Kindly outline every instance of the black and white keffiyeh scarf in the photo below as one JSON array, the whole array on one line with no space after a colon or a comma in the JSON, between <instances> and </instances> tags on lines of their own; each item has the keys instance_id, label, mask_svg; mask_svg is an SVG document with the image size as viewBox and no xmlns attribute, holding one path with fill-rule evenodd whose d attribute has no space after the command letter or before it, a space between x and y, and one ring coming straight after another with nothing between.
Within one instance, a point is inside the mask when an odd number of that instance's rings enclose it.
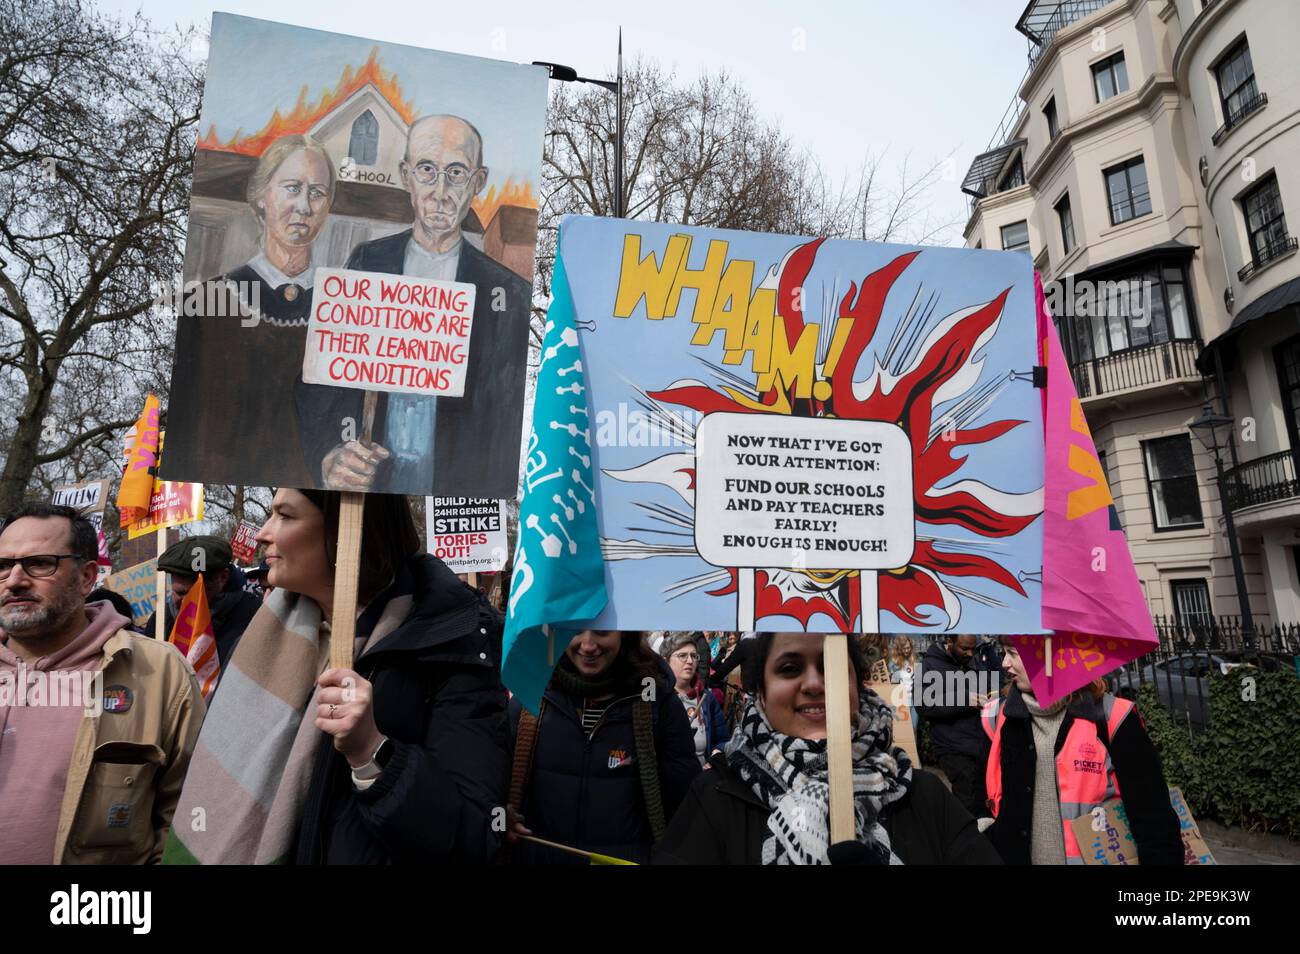
<instances>
[{"instance_id":1,"label":"black and white keffiyeh scarf","mask_svg":"<svg viewBox=\"0 0 1300 954\"><path fill-rule=\"evenodd\" d=\"M792 737L775 732L754 697L744 707L738 728L727 746L727 763L771 810L768 825L770 833L762 845L762 864L826 864L829 841L829 795L827 741ZM892 746L893 711L875 692L862 690L852 735L853 782L857 839L870 849L875 864L903 864L891 849L888 834L878 820L882 808L905 797L912 780L912 764L903 749Z\"/></svg>"}]
</instances>

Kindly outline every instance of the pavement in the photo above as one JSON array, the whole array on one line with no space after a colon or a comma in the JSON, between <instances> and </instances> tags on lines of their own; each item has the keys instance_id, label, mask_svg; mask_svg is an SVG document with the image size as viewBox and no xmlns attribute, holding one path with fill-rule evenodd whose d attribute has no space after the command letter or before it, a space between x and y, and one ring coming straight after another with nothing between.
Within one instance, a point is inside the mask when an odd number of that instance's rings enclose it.
<instances>
[{"instance_id":1,"label":"pavement","mask_svg":"<svg viewBox=\"0 0 1300 954\"><path fill-rule=\"evenodd\" d=\"M1217 863L1221 865L1300 865L1300 841L1294 841L1281 835L1247 831L1237 827L1225 826L1214 821L1197 819L1197 824ZM951 785L939 766L923 766L929 772L937 776L951 789Z\"/></svg>"},{"instance_id":2,"label":"pavement","mask_svg":"<svg viewBox=\"0 0 1300 954\"><path fill-rule=\"evenodd\" d=\"M1257 832L1249 832L1239 828L1225 826L1213 821L1198 819L1197 824L1216 861L1222 865L1300 865L1300 843L1279 835Z\"/></svg>"}]
</instances>

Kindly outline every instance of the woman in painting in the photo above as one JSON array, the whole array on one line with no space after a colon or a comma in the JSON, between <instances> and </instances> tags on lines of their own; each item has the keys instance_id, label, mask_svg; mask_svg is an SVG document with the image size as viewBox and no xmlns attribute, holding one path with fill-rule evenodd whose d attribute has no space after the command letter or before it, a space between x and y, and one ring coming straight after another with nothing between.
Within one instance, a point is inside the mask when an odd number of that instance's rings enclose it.
<instances>
[{"instance_id":1,"label":"woman in painting","mask_svg":"<svg viewBox=\"0 0 1300 954\"><path fill-rule=\"evenodd\" d=\"M234 483L312 485L301 454L295 396L303 361L316 269L313 247L324 226L335 195L336 173L325 148L307 135L287 135L274 140L261 156L246 185L245 197L260 227L259 253L215 281L226 283L224 296L213 295L209 281L202 315L179 315L175 369L172 381L168 470L188 479ZM264 461L275 460L273 472L267 473Z\"/></svg>"}]
</instances>

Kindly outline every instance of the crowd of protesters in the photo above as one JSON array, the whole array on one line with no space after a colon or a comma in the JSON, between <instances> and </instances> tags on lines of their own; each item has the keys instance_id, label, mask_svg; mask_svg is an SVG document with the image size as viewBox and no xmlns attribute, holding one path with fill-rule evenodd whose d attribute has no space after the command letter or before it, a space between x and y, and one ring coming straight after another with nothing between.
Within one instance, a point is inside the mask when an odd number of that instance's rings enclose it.
<instances>
[{"instance_id":1,"label":"crowd of protesters","mask_svg":"<svg viewBox=\"0 0 1300 954\"><path fill-rule=\"evenodd\" d=\"M328 666L340 494L282 488L257 539L267 554L249 582L219 537L189 537L159 559L177 604L203 574L221 666L219 689L205 703L191 667L174 647L133 629L129 603L96 587L97 539L91 523L68 507L25 504L0 527L0 818L0 863L586 863L594 859L671 864L1061 864L1082 862L1070 821L1122 798L1142 863L1181 863L1184 851L1158 757L1133 706L1094 683L1049 704L1040 704L1013 641L974 637L857 637L849 640L854 840L830 844L824 636L798 633L582 632L571 635L536 713L511 700L499 677L503 616L487 597L422 549L404 496L366 495L353 666ZM939 773L918 765L894 740L894 706L911 701ZM96 700L34 698L53 678L96 685ZM950 676L938 701L917 691L924 673ZM889 673L892 700L871 689L877 672ZM977 672L992 691L969 691ZM176 606L160 607L170 627Z\"/></svg>"}]
</instances>

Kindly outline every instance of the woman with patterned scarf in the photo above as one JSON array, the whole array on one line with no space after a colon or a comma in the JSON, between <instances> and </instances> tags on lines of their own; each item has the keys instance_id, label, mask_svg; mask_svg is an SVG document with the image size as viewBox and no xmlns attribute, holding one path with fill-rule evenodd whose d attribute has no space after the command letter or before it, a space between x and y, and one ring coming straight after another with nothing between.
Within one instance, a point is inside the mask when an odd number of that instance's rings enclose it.
<instances>
[{"instance_id":1,"label":"woman with patterned scarf","mask_svg":"<svg viewBox=\"0 0 1300 954\"><path fill-rule=\"evenodd\" d=\"M662 834L700 768L685 710L677 698L668 668L647 648L640 633L582 631L572 638L561 656L537 714L524 711L516 698L510 702L510 717L515 729L514 762L510 788L512 862L523 864L582 864L583 858L517 839L529 835L574 848L640 863L648 862L653 841Z\"/></svg>"},{"instance_id":2,"label":"woman with patterned scarf","mask_svg":"<svg viewBox=\"0 0 1300 954\"><path fill-rule=\"evenodd\" d=\"M273 591L250 623L222 675L222 688L206 717L181 795L177 817L204 819L204 826L175 825L164 852L165 864L484 864L496 858L500 837L491 812L504 801L508 770L506 696L498 675L501 617L480 594L461 582L439 558L423 553L405 496L369 494L365 497L352 668L328 668L341 494L280 488L274 498L271 517L256 537L266 548Z\"/></svg>"},{"instance_id":3,"label":"woman with patterned scarf","mask_svg":"<svg viewBox=\"0 0 1300 954\"><path fill-rule=\"evenodd\" d=\"M829 799L823 635L797 633L762 633L747 642L742 672L750 697L724 757L718 757L696 781L653 855L656 864L829 864ZM855 713L852 735L853 781L857 839L833 851L836 862L875 864L999 864L999 857L977 829L975 821L937 778L913 766L905 752L892 744L892 712L876 693L859 689L867 670L860 649L850 639L850 708Z\"/></svg>"}]
</instances>

